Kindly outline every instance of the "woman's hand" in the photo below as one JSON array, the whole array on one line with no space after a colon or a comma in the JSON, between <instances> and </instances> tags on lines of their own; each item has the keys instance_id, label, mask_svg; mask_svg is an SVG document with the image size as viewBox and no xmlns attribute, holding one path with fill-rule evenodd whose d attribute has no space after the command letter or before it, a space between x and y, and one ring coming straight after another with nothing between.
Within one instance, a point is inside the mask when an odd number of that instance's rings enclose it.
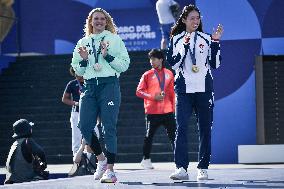
<instances>
[{"instance_id":1,"label":"woman's hand","mask_svg":"<svg viewBox=\"0 0 284 189\"><path fill-rule=\"evenodd\" d=\"M219 40L220 39L222 35L224 30L223 31L223 26L220 24L219 23L215 32L213 27L212 39L215 40Z\"/></svg>"},{"instance_id":2,"label":"woman's hand","mask_svg":"<svg viewBox=\"0 0 284 189\"><path fill-rule=\"evenodd\" d=\"M189 44L190 40L190 34L188 32L186 35L185 33L184 40L184 45L185 45Z\"/></svg>"},{"instance_id":3,"label":"woman's hand","mask_svg":"<svg viewBox=\"0 0 284 189\"><path fill-rule=\"evenodd\" d=\"M78 50L79 55L80 53L81 58L83 58L85 60L89 59L88 58L88 52L86 48L87 47L79 47Z\"/></svg>"}]
</instances>

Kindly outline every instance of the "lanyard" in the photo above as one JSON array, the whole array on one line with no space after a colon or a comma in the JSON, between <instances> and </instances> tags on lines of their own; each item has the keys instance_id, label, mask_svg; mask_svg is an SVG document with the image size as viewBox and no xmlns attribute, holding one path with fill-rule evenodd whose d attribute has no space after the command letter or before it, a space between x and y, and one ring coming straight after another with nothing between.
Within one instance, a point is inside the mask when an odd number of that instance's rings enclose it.
<instances>
[{"instance_id":1,"label":"lanyard","mask_svg":"<svg viewBox=\"0 0 284 189\"><path fill-rule=\"evenodd\" d=\"M195 48L197 39L197 32L195 32L194 41L193 47L193 51L192 53L191 49L189 45L189 50L192 62L193 65L196 65Z\"/></svg>"},{"instance_id":2,"label":"lanyard","mask_svg":"<svg viewBox=\"0 0 284 189\"><path fill-rule=\"evenodd\" d=\"M95 44L95 40L96 39L92 38L92 46L94 54L95 59L95 63L98 63L99 54L101 53L101 49L100 44L98 49L96 52ZM101 40L100 43L104 40L105 36L104 37L103 36Z\"/></svg>"},{"instance_id":3,"label":"lanyard","mask_svg":"<svg viewBox=\"0 0 284 189\"><path fill-rule=\"evenodd\" d=\"M165 78L165 74L163 69L162 71L163 77L161 82L161 80L157 71L155 69L154 72L156 76L158 79L159 84L162 92L163 90L164 92Z\"/></svg>"}]
</instances>

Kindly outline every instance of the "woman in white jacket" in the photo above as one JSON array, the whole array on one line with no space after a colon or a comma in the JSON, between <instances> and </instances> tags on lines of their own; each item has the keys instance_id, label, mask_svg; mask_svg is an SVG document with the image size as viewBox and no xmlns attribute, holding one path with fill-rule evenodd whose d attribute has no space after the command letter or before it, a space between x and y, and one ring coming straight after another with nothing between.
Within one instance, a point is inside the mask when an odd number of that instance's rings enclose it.
<instances>
[{"instance_id":1,"label":"woman in white jacket","mask_svg":"<svg viewBox=\"0 0 284 189\"><path fill-rule=\"evenodd\" d=\"M176 180L181 180L188 179L187 169L189 162L187 145L187 132L188 122L194 109L196 114L199 128L199 140L200 138L199 154L198 173L197 180L208 180L207 170L209 165L211 153L211 129L213 121L213 108L214 104L213 89L213 79L210 68L218 68L221 60L220 53L220 45L219 40L223 31L223 27L218 25L217 30L211 35L203 33L200 11L195 5L185 6L180 17L171 31L171 41L167 55L167 59L169 63L175 71L175 91L177 99L176 110L177 132L176 131L175 149L174 153L175 159L176 169L174 173L170 175L170 178Z\"/></svg>"}]
</instances>

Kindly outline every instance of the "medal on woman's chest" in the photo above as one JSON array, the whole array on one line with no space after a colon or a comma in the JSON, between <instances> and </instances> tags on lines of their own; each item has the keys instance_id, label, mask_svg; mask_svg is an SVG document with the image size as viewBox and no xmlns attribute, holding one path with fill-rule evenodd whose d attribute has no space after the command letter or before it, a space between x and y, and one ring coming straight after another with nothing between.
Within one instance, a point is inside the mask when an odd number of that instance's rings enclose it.
<instances>
[{"instance_id":1,"label":"medal on woman's chest","mask_svg":"<svg viewBox=\"0 0 284 189\"><path fill-rule=\"evenodd\" d=\"M199 72L199 68L196 64L195 49L197 38L197 32L195 32L194 39L193 48L192 52L190 47L189 46L189 51L192 63L192 72L197 73Z\"/></svg>"},{"instance_id":2,"label":"medal on woman's chest","mask_svg":"<svg viewBox=\"0 0 284 189\"><path fill-rule=\"evenodd\" d=\"M92 39L92 43L93 49L95 60L95 65L94 63L93 67L95 71L100 71L102 69L102 65L98 63L99 55L101 52L101 46L99 45L97 52L95 46L95 41L96 40ZM101 40L102 41L104 40L104 36Z\"/></svg>"},{"instance_id":3,"label":"medal on woman's chest","mask_svg":"<svg viewBox=\"0 0 284 189\"><path fill-rule=\"evenodd\" d=\"M192 71L195 73L199 72L199 69L197 65L192 65Z\"/></svg>"},{"instance_id":4,"label":"medal on woman's chest","mask_svg":"<svg viewBox=\"0 0 284 189\"><path fill-rule=\"evenodd\" d=\"M93 66L93 67L95 71L99 71L103 68L102 67L99 63L95 63Z\"/></svg>"}]
</instances>

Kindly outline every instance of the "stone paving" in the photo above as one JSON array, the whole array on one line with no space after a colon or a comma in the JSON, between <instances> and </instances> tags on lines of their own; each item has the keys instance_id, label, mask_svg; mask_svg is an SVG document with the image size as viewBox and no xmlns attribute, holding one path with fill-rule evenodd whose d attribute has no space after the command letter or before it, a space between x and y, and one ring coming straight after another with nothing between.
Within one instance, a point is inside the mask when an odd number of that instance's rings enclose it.
<instances>
[{"instance_id":1,"label":"stone paving","mask_svg":"<svg viewBox=\"0 0 284 189\"><path fill-rule=\"evenodd\" d=\"M60 189L129 189L166 189L171 188L175 189L194 188L215 188L222 189L241 188L245 189L262 188L284 188L284 164L276 165L212 165L208 171L209 176L209 180L200 182L196 181L197 172L195 168L195 164L190 164L189 169L189 180L183 181L174 181L169 179L169 176L173 170L174 166L173 163L154 163L155 169L153 170L142 170L138 164L116 164L116 173L118 180L118 182L114 184L106 184L94 180L92 175L70 178L64 178L45 181L41 181L10 185L12 186L0 186L0 189L5 188L23 188ZM56 172L60 172L60 170L70 168L65 165L60 166L58 165L51 168Z\"/></svg>"}]
</instances>

